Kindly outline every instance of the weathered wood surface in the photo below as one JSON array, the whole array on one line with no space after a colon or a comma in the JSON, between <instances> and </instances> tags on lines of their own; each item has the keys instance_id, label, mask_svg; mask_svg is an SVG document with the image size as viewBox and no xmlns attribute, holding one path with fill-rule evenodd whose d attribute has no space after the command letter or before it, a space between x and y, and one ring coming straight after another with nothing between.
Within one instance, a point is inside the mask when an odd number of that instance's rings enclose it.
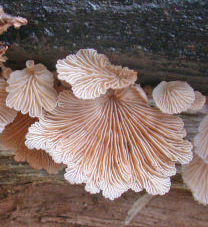
<instances>
[{"instance_id":1,"label":"weathered wood surface","mask_svg":"<svg viewBox=\"0 0 208 227\"><path fill-rule=\"evenodd\" d=\"M1 151L0 157L0 226L4 227L17 226L47 227L51 226L58 227L67 226L74 227L81 226L104 227L108 226L111 227L125 226L125 222L129 211L135 203L145 192L137 193L130 191L126 192L119 198L113 201L103 198L100 194L92 195L86 192L83 185L71 185L65 181L63 176L64 170L57 175L49 175L44 171L37 171L30 168L28 164L15 162L13 158L13 153L9 151ZM127 226L132 227L148 227L152 226L159 227L173 226L194 227L208 227L208 206L199 205L193 198L190 192L183 183L181 176L181 166L177 164L177 174L172 179L172 188L170 192L163 196L155 196L150 201L143 209L139 211ZM199 123L204 116L203 114L187 115L181 115L185 123L188 134L187 138L191 140L196 133Z\"/></svg>"},{"instance_id":2,"label":"weathered wood surface","mask_svg":"<svg viewBox=\"0 0 208 227\"><path fill-rule=\"evenodd\" d=\"M11 27L7 33L3 34L0 39L8 42L9 48L7 55L9 58L8 65L15 69L24 67L25 61L31 59L44 63L52 70L54 70L57 59L63 58L70 53L74 53L82 48L94 48L110 57L112 63L120 64L129 67L138 71L138 83L147 84L155 84L163 80L186 80L196 89L208 95L208 73L207 69L208 61L207 36L208 28L207 23L208 5L207 1L201 0L180 0L163 1L151 0L146 1L138 0L130 0L126 1L112 0L101 1L95 0L81 0L77 1L73 0L49 0L51 1L39 0L35 1L31 0L26 1L22 0L11 1L7 0L0 0L0 5L2 5L7 13L23 16L28 19L28 25L21 27L19 31Z\"/></svg>"}]
</instances>

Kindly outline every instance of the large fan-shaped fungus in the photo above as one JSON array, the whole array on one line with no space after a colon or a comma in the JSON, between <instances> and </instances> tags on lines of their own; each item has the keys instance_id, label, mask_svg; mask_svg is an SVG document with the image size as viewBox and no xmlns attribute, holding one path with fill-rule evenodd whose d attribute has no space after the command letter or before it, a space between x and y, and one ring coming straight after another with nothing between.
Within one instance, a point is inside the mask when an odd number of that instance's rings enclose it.
<instances>
[{"instance_id":1,"label":"large fan-shaped fungus","mask_svg":"<svg viewBox=\"0 0 208 227\"><path fill-rule=\"evenodd\" d=\"M196 155L195 155L192 161L188 164L183 166L183 175L182 173L183 179L184 181L191 190L195 199L204 205L207 205L208 203L208 163L204 162L204 160L199 157Z\"/></svg>"},{"instance_id":2,"label":"large fan-shaped fungus","mask_svg":"<svg viewBox=\"0 0 208 227\"><path fill-rule=\"evenodd\" d=\"M36 119L32 118L27 115L23 115L19 112L18 114L14 121L8 125L6 127L4 131L0 136L1 147L8 150L14 150L15 152L15 160L18 161L22 162L27 161L34 169L38 169L39 170L43 168L44 169L49 173L51 174L55 174L62 169L63 169L64 165L62 164L58 164L53 161L51 156L43 150L29 149L25 146L25 136L27 132L30 125L36 121Z\"/></svg>"},{"instance_id":3,"label":"large fan-shaped fungus","mask_svg":"<svg viewBox=\"0 0 208 227\"><path fill-rule=\"evenodd\" d=\"M18 70L11 73L10 77L7 81L9 85L6 89L9 93L6 101L7 106L16 110L20 111L24 114L28 113L32 117L37 117L41 116L43 109L50 111L56 106L57 100L57 93L53 86L53 80L54 82L53 74L49 71L47 69L44 65L40 64L34 64L34 61L28 60L26 63L26 68L22 70Z\"/></svg>"},{"instance_id":4,"label":"large fan-shaped fungus","mask_svg":"<svg viewBox=\"0 0 208 227\"><path fill-rule=\"evenodd\" d=\"M208 116L206 116L201 122L198 131L199 131L198 133L194 138L194 143L195 151L204 161L208 162Z\"/></svg>"},{"instance_id":5,"label":"large fan-shaped fungus","mask_svg":"<svg viewBox=\"0 0 208 227\"><path fill-rule=\"evenodd\" d=\"M176 173L175 162L188 163L192 158L192 146L190 142L182 140L186 133L183 127L183 121L178 117L161 113L158 109L150 107L144 98L144 94L134 85L127 88L115 90L110 89L103 95L95 99L85 100L76 98L71 91L66 90L59 94L58 105L51 113L46 112L38 121L29 128L29 132L26 136L26 144L29 148L46 149L57 163L63 162L68 165L67 172L64 177L72 183L86 183L86 190L92 193L96 193L103 189L103 195L108 198L113 199L119 196L130 188L136 191L141 191L144 187L150 194L164 194L170 189L170 176Z\"/></svg>"},{"instance_id":6,"label":"large fan-shaped fungus","mask_svg":"<svg viewBox=\"0 0 208 227\"><path fill-rule=\"evenodd\" d=\"M5 80L1 78L0 79L0 132L2 132L7 124L8 124L13 121L17 114L17 111L6 106L6 98L8 94L6 91L6 88L7 84Z\"/></svg>"},{"instance_id":7,"label":"large fan-shaped fungus","mask_svg":"<svg viewBox=\"0 0 208 227\"><path fill-rule=\"evenodd\" d=\"M180 113L187 110L191 105L194 101L195 97L194 91L191 87L187 82L179 81L173 81L169 82L163 81L161 83L154 88L152 95L155 102L157 106L162 112L172 114L176 113Z\"/></svg>"},{"instance_id":8,"label":"large fan-shaped fungus","mask_svg":"<svg viewBox=\"0 0 208 227\"><path fill-rule=\"evenodd\" d=\"M111 65L107 57L102 54L98 54L96 50L92 49L81 49L76 54L68 55L64 60L58 60L56 67L57 67L58 77L60 80L64 80L72 85L72 89L74 93L78 98L87 99L93 99L100 96L101 94L105 94L107 89L111 88L114 89L120 89L126 87L135 82L137 78L137 74L136 72L125 67Z\"/></svg>"}]
</instances>

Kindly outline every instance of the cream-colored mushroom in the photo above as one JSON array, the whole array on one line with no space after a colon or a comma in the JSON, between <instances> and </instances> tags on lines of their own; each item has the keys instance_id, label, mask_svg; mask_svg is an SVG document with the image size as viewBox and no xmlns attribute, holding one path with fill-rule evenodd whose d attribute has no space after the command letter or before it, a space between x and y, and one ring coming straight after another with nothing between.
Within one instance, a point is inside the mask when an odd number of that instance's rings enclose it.
<instances>
[{"instance_id":1,"label":"cream-colored mushroom","mask_svg":"<svg viewBox=\"0 0 208 227\"><path fill-rule=\"evenodd\" d=\"M131 188L135 191L140 191L144 188L151 194L163 194L169 191L170 185L170 177L176 173L175 162L188 163L192 158L192 147L191 143L183 139L186 133L183 127L183 121L178 117L162 113L157 108L153 108L148 105L141 92L135 85L124 89L116 90L109 89L106 93L95 99L85 100L76 98L71 91L66 90L59 94L58 105L52 112L44 114L39 121L34 124L29 128L29 132L26 136L26 145L30 148L43 149L47 151L57 163L62 162L68 166L65 177L70 183L86 183L85 189L92 193L96 193L102 190L105 197L112 199L119 197L121 194Z\"/></svg>"},{"instance_id":2,"label":"cream-colored mushroom","mask_svg":"<svg viewBox=\"0 0 208 227\"><path fill-rule=\"evenodd\" d=\"M189 110L193 111L197 111L201 109L204 105L206 101L206 96L202 95L202 93L198 91L196 91L194 92L195 96L195 100L194 101L189 108Z\"/></svg>"},{"instance_id":3,"label":"cream-colored mushroom","mask_svg":"<svg viewBox=\"0 0 208 227\"><path fill-rule=\"evenodd\" d=\"M196 155L195 155L192 161L188 164L183 166L183 174L182 174L184 182L185 182L192 192L195 199L196 200L200 203L204 205L207 205L208 203L208 163L204 162L204 160L199 157Z\"/></svg>"},{"instance_id":4,"label":"cream-colored mushroom","mask_svg":"<svg viewBox=\"0 0 208 227\"><path fill-rule=\"evenodd\" d=\"M22 17L15 17L5 13L2 7L0 5L0 35L6 31L7 31L7 30L10 26L14 26L16 28L20 28L20 26L28 24L27 23L27 19L26 19Z\"/></svg>"},{"instance_id":5,"label":"cream-colored mushroom","mask_svg":"<svg viewBox=\"0 0 208 227\"><path fill-rule=\"evenodd\" d=\"M7 84L5 80L1 78L0 79L0 132L2 132L7 124L8 124L13 121L17 114L17 111L6 106L6 98L8 94L6 91L6 88Z\"/></svg>"},{"instance_id":6,"label":"cream-colored mushroom","mask_svg":"<svg viewBox=\"0 0 208 227\"><path fill-rule=\"evenodd\" d=\"M100 96L101 94L105 94L108 89L119 89L127 87L135 82L137 78L137 74L136 72L125 67L111 65L107 57L102 54L98 54L96 50L92 49L81 49L75 54L68 55L64 60L58 60L56 67L57 67L58 77L60 80L64 80L72 85L72 89L74 93L78 98L85 99L93 99Z\"/></svg>"},{"instance_id":7,"label":"cream-colored mushroom","mask_svg":"<svg viewBox=\"0 0 208 227\"><path fill-rule=\"evenodd\" d=\"M195 151L199 157L200 156L205 162L208 162L208 116L206 116L201 122L198 130L199 132L197 134L194 138L194 145Z\"/></svg>"},{"instance_id":8,"label":"cream-colored mushroom","mask_svg":"<svg viewBox=\"0 0 208 227\"><path fill-rule=\"evenodd\" d=\"M174 81L168 82L162 81L161 83L154 88L152 95L157 107L163 112L166 113L172 114L176 113L180 113L187 110L191 105L194 101L195 97L194 91L190 85L186 82L180 81Z\"/></svg>"},{"instance_id":9,"label":"cream-colored mushroom","mask_svg":"<svg viewBox=\"0 0 208 227\"><path fill-rule=\"evenodd\" d=\"M7 81L9 86L5 89L9 92L6 101L6 105L9 107L22 112L24 114L28 113L32 117L40 117L42 113L42 109L45 109L47 111L51 111L56 106L57 102L57 91L53 88L53 84L54 80L53 75L44 65L40 64L34 64L34 61L28 60L26 63L26 68L22 70L17 70L11 73L10 77Z\"/></svg>"},{"instance_id":10,"label":"cream-colored mushroom","mask_svg":"<svg viewBox=\"0 0 208 227\"><path fill-rule=\"evenodd\" d=\"M1 147L4 149L11 150L15 151L15 160L19 162L27 162L35 169L45 169L48 173L52 174L56 174L56 173L64 168L64 164L58 164L53 161L51 156L43 150L29 149L25 146L25 136L28 130L28 127L37 120L37 119L29 117L28 115L23 115L19 112L18 114L14 121L8 125L6 127L4 131L0 136Z\"/></svg>"}]
</instances>

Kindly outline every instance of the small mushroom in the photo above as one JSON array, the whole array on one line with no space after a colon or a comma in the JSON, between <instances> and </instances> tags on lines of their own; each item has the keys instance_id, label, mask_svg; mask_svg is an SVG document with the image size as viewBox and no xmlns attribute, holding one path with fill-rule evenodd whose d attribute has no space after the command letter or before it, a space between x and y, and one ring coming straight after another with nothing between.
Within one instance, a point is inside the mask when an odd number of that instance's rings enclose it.
<instances>
[{"instance_id":1,"label":"small mushroom","mask_svg":"<svg viewBox=\"0 0 208 227\"><path fill-rule=\"evenodd\" d=\"M192 161L188 164L183 166L183 170L182 174L184 182L185 182L192 192L195 199L196 200L200 203L204 205L207 205L208 203L208 163L204 162L204 160L199 157L196 155L195 155Z\"/></svg>"},{"instance_id":2,"label":"small mushroom","mask_svg":"<svg viewBox=\"0 0 208 227\"><path fill-rule=\"evenodd\" d=\"M6 91L6 88L7 84L5 80L1 78L0 79L0 131L1 133L4 129L6 125L7 125L14 120L17 114L17 111L6 106L6 98L8 94Z\"/></svg>"},{"instance_id":3,"label":"small mushroom","mask_svg":"<svg viewBox=\"0 0 208 227\"><path fill-rule=\"evenodd\" d=\"M7 31L7 30L10 26L14 26L16 28L20 28L20 26L28 24L27 23L27 19L26 19L22 17L15 17L5 13L2 7L0 5L0 35L6 31Z\"/></svg>"},{"instance_id":4,"label":"small mushroom","mask_svg":"<svg viewBox=\"0 0 208 227\"><path fill-rule=\"evenodd\" d=\"M9 79L7 80L8 84L7 90L8 94L6 101L6 105L9 107L22 112L23 115L28 113L32 117L40 117L42 113L42 109L45 109L46 111L50 111L56 107L57 101L57 91L53 88L53 84L54 80L53 75L43 64L37 64L35 65L33 60L28 60L26 63L26 68L22 70L17 70L11 73Z\"/></svg>"},{"instance_id":5,"label":"small mushroom","mask_svg":"<svg viewBox=\"0 0 208 227\"><path fill-rule=\"evenodd\" d=\"M11 150L15 151L15 160L19 162L27 162L35 169L45 169L48 173L53 174L55 174L64 168L64 164L58 164L53 161L51 156L43 150L29 149L25 146L25 136L28 130L28 127L37 120L37 119L29 117L28 115L23 115L19 112L18 114L14 121L8 125L6 127L4 131L0 136L1 147L4 149Z\"/></svg>"},{"instance_id":6,"label":"small mushroom","mask_svg":"<svg viewBox=\"0 0 208 227\"><path fill-rule=\"evenodd\" d=\"M201 109L204 105L206 101L206 96L202 95L202 93L198 91L196 91L194 92L195 96L195 100L194 101L189 108L189 110L193 111L197 111Z\"/></svg>"},{"instance_id":7,"label":"small mushroom","mask_svg":"<svg viewBox=\"0 0 208 227\"><path fill-rule=\"evenodd\" d=\"M65 90L59 94L58 103L57 107L51 112L45 112L36 123L31 126L26 137L26 145L31 149L35 148L47 150L56 163L62 162L68 166L65 177L71 184L80 183L86 183L85 189L92 193L98 193L101 189L103 194L106 198L113 199L118 197L130 188L138 192L145 188L148 193L161 195L169 191L170 185L170 177L176 173L175 162L188 163L192 158L192 147L191 143L182 139L186 134L183 121L178 117L162 113L160 110L149 106L144 98L144 93L134 85L126 88L114 90L110 89L103 95L98 98L86 100L76 98L70 90Z\"/></svg>"},{"instance_id":8,"label":"small mushroom","mask_svg":"<svg viewBox=\"0 0 208 227\"><path fill-rule=\"evenodd\" d=\"M152 94L153 94L153 98L156 104L156 105L162 112L172 114L176 113L180 113L189 109L193 102L194 102L195 96L194 91L190 85L186 82L180 81L173 81L169 82L163 81L160 84L155 87Z\"/></svg>"},{"instance_id":9,"label":"small mushroom","mask_svg":"<svg viewBox=\"0 0 208 227\"><path fill-rule=\"evenodd\" d=\"M105 94L108 89L119 89L127 87L135 82L137 78L137 74L136 72L125 67L111 65L108 58L102 54L98 54L96 50L92 49L81 49L75 54L68 55L64 60L58 60L56 67L57 67L58 77L60 80L64 80L72 85L72 90L75 95L76 96L81 99L93 99L100 96L101 94Z\"/></svg>"},{"instance_id":10,"label":"small mushroom","mask_svg":"<svg viewBox=\"0 0 208 227\"><path fill-rule=\"evenodd\" d=\"M206 116L201 122L198 131L199 131L198 133L194 138L194 145L195 151L197 154L199 156L206 162L208 163L208 116Z\"/></svg>"}]
</instances>

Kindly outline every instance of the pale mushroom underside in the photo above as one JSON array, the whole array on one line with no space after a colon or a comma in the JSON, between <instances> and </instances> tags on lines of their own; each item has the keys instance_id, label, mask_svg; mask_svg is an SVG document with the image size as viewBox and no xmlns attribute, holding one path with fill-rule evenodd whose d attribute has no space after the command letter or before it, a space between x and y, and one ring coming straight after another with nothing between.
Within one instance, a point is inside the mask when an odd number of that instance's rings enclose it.
<instances>
[{"instance_id":1,"label":"pale mushroom underside","mask_svg":"<svg viewBox=\"0 0 208 227\"><path fill-rule=\"evenodd\" d=\"M187 82L179 81L173 81L169 82L163 81L161 83L154 88L152 95L157 107L163 112L166 113L172 114L176 113L180 113L189 109L191 105L194 101L195 97L194 91L191 87Z\"/></svg>"},{"instance_id":2,"label":"pale mushroom underside","mask_svg":"<svg viewBox=\"0 0 208 227\"><path fill-rule=\"evenodd\" d=\"M57 163L62 162L68 166L65 177L70 183L86 183L86 190L92 193L98 193L101 189L105 197L112 199L118 197L124 192L131 188L135 191L140 191L144 188L151 194L163 194L169 191L170 185L170 176L176 173L175 162L188 163L192 158L192 146L190 142L183 140L186 133L183 127L183 122L180 118L162 113L158 109L150 107L135 86L115 91L110 90L105 94L96 99L87 100L77 99L71 91L64 91L59 95L58 106L50 113L46 113L34 124L29 128L29 132L26 136L26 145L30 148L43 149L47 151Z\"/></svg>"},{"instance_id":3,"label":"pale mushroom underside","mask_svg":"<svg viewBox=\"0 0 208 227\"><path fill-rule=\"evenodd\" d=\"M196 111L200 110L204 105L206 101L206 96L202 95L202 93L198 91L196 91L194 92L195 96L195 99L193 103L191 105L189 109L195 111Z\"/></svg>"},{"instance_id":4,"label":"pale mushroom underside","mask_svg":"<svg viewBox=\"0 0 208 227\"><path fill-rule=\"evenodd\" d=\"M42 113L42 109L49 111L56 107L57 101L57 93L53 86L53 74L49 71L42 64L38 64L28 68L24 69L15 71L10 74L10 78L7 81L9 85L6 90L8 91L8 95L6 101L7 106L21 112L26 115L28 112L31 117L40 117Z\"/></svg>"},{"instance_id":5,"label":"pale mushroom underside","mask_svg":"<svg viewBox=\"0 0 208 227\"><path fill-rule=\"evenodd\" d=\"M81 99L93 99L100 96L101 94L105 94L108 88L116 89L120 89L126 87L135 82L137 78L137 74L136 72L125 67L111 65L107 57L102 54L98 54L96 50L92 49L81 49L75 54L68 55L64 60L58 60L56 67L57 67L58 77L60 80L64 80L72 85L72 90L75 95L76 96Z\"/></svg>"},{"instance_id":6,"label":"pale mushroom underside","mask_svg":"<svg viewBox=\"0 0 208 227\"><path fill-rule=\"evenodd\" d=\"M195 151L204 161L208 163L208 116L206 116L201 122L198 131L199 131L195 137L194 138L194 147Z\"/></svg>"},{"instance_id":7,"label":"pale mushroom underside","mask_svg":"<svg viewBox=\"0 0 208 227\"><path fill-rule=\"evenodd\" d=\"M7 124L8 124L14 120L17 114L17 111L6 106L6 98L8 94L6 91L6 88L7 84L5 80L0 78L0 132L2 132Z\"/></svg>"},{"instance_id":8,"label":"pale mushroom underside","mask_svg":"<svg viewBox=\"0 0 208 227\"><path fill-rule=\"evenodd\" d=\"M25 136L27 132L29 126L37 120L37 119L29 117L28 115L23 115L19 112L17 116L15 119L11 124L7 125L4 131L0 136L1 147L4 149L11 150L15 151L15 160L19 162L27 162L35 169L45 169L48 173L52 174L56 174L56 173L64 168L64 164L58 164L53 161L51 156L43 150L29 149L25 146Z\"/></svg>"},{"instance_id":9,"label":"pale mushroom underside","mask_svg":"<svg viewBox=\"0 0 208 227\"><path fill-rule=\"evenodd\" d=\"M183 166L183 179L192 192L194 197L198 202L204 204L202 205L207 205L208 203L208 163L204 162L204 160L199 157L196 155L195 155L192 161L188 164Z\"/></svg>"}]
</instances>

